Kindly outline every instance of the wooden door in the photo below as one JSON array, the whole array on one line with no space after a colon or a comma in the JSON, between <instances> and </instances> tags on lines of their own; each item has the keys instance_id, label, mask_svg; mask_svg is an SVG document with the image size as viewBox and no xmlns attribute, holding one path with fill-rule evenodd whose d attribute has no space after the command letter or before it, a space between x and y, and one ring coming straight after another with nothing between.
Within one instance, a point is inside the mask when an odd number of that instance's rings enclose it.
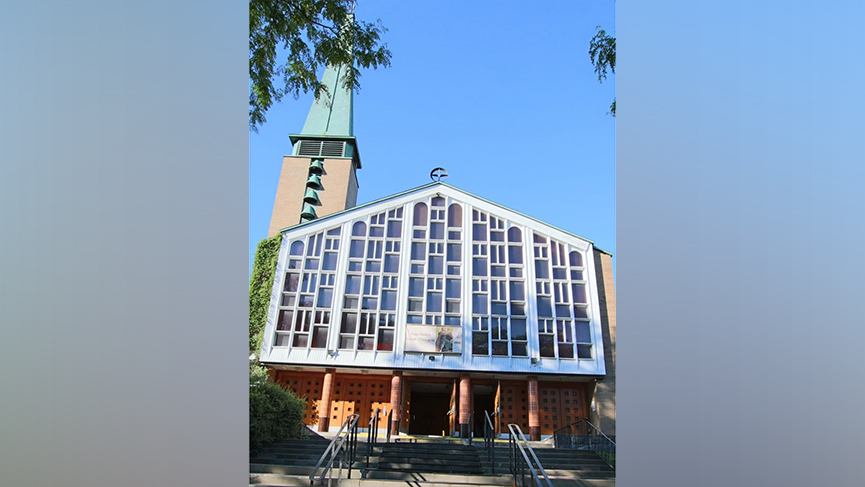
<instances>
[{"instance_id":1,"label":"wooden door","mask_svg":"<svg viewBox=\"0 0 865 487\"><path fill-rule=\"evenodd\" d=\"M497 438L500 433L500 429L501 421L498 420L501 415L501 381L499 380L496 385L496 389L494 401L494 410L493 412L495 416L492 418L494 421L494 434Z\"/></svg>"}]
</instances>

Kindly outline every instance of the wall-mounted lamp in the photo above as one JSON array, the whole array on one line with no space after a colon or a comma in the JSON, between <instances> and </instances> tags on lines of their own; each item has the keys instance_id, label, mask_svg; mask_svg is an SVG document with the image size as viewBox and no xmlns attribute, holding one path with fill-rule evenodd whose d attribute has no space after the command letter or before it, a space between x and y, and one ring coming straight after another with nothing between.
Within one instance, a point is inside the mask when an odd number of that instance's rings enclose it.
<instances>
[{"instance_id":1,"label":"wall-mounted lamp","mask_svg":"<svg viewBox=\"0 0 865 487\"><path fill-rule=\"evenodd\" d=\"M327 355L330 357L336 357L337 355L337 351L335 350L327 350Z\"/></svg>"},{"instance_id":2,"label":"wall-mounted lamp","mask_svg":"<svg viewBox=\"0 0 865 487\"><path fill-rule=\"evenodd\" d=\"M431 355L427 358L431 361L435 361L435 356L434 356Z\"/></svg>"},{"instance_id":3,"label":"wall-mounted lamp","mask_svg":"<svg viewBox=\"0 0 865 487\"><path fill-rule=\"evenodd\" d=\"M537 365L539 363L539 359L534 357L532 358L531 359L531 364L533 365Z\"/></svg>"}]
</instances>

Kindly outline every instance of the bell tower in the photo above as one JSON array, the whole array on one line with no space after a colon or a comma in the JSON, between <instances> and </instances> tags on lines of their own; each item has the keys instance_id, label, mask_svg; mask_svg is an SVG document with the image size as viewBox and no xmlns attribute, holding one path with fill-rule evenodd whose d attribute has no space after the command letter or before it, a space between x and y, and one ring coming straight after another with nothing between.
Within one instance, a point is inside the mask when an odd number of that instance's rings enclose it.
<instances>
[{"instance_id":1,"label":"bell tower","mask_svg":"<svg viewBox=\"0 0 865 487\"><path fill-rule=\"evenodd\" d=\"M360 156L353 132L353 91L343 86L348 67L327 65L321 81L328 89L319 99L314 101L300 134L289 134L293 151L284 157L269 229L268 238L276 235L281 229L356 206L358 183L356 171L361 168ZM350 13L347 22L353 22L354 15Z\"/></svg>"}]
</instances>

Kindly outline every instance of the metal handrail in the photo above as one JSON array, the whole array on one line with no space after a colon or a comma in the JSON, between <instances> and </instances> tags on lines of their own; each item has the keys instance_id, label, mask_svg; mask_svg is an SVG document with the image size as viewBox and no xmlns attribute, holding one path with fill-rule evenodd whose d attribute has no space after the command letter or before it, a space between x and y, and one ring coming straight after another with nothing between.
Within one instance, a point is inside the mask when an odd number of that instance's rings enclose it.
<instances>
[{"instance_id":1,"label":"metal handrail","mask_svg":"<svg viewBox=\"0 0 865 487\"><path fill-rule=\"evenodd\" d=\"M586 418L570 424L554 432L554 443L556 448L560 448L579 449L584 447L595 451L611 468L615 469L615 457L616 443ZM585 425L585 434L578 434L578 427Z\"/></svg>"},{"instance_id":2,"label":"metal handrail","mask_svg":"<svg viewBox=\"0 0 865 487\"><path fill-rule=\"evenodd\" d=\"M488 412L485 410L484 448L487 452L487 458L491 465L492 471L491 470L492 475L495 475L495 428ZM496 412L492 414L496 417Z\"/></svg>"},{"instance_id":3,"label":"metal handrail","mask_svg":"<svg viewBox=\"0 0 865 487\"><path fill-rule=\"evenodd\" d=\"M316 481L323 481L326 475L333 469L333 465L337 458L340 458L340 472L342 468L342 461L345 455L340 455L344 450L349 454L348 471L348 478L351 478L351 470L356 447L358 414L351 414L344 422L309 475L310 485L314 485ZM315 476L324 461L327 460L324 469L319 477ZM347 451L342 449L348 443Z\"/></svg>"},{"instance_id":4,"label":"metal handrail","mask_svg":"<svg viewBox=\"0 0 865 487\"><path fill-rule=\"evenodd\" d=\"M376 408L371 417L369 422L367 443L366 462L366 469L369 470L370 458L371 453L377 441L378 429L379 415L381 410L380 408Z\"/></svg>"},{"instance_id":5,"label":"metal handrail","mask_svg":"<svg viewBox=\"0 0 865 487\"><path fill-rule=\"evenodd\" d=\"M391 434L392 420L393 409L392 407L388 413L388 414L386 426L386 443L390 443Z\"/></svg>"},{"instance_id":6,"label":"metal handrail","mask_svg":"<svg viewBox=\"0 0 865 487\"><path fill-rule=\"evenodd\" d=\"M524 466L527 467L530 473L536 487L552 487L552 484L544 469L524 435L519 426L519 425L511 423L508 427L510 434L509 442L510 464L510 470L514 477L514 485L525 486L525 481ZM517 450L521 454L523 462L520 462L516 455ZM537 466L537 471L533 466L530 457ZM528 455L525 453L528 449ZM545 481L542 483L541 478Z\"/></svg>"}]
</instances>

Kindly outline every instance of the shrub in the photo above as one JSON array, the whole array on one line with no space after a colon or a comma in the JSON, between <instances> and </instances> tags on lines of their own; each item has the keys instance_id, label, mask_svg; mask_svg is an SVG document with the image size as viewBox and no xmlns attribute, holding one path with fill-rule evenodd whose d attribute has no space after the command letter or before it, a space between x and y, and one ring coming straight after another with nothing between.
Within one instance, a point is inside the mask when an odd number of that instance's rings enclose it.
<instances>
[{"instance_id":1,"label":"shrub","mask_svg":"<svg viewBox=\"0 0 865 487\"><path fill-rule=\"evenodd\" d=\"M292 391L269 380L264 368L255 363L250 362L250 370L249 421L250 425L249 438L251 455L257 453L264 444L281 439L303 437L305 426L303 421L306 405L305 401L296 397Z\"/></svg>"}]
</instances>

